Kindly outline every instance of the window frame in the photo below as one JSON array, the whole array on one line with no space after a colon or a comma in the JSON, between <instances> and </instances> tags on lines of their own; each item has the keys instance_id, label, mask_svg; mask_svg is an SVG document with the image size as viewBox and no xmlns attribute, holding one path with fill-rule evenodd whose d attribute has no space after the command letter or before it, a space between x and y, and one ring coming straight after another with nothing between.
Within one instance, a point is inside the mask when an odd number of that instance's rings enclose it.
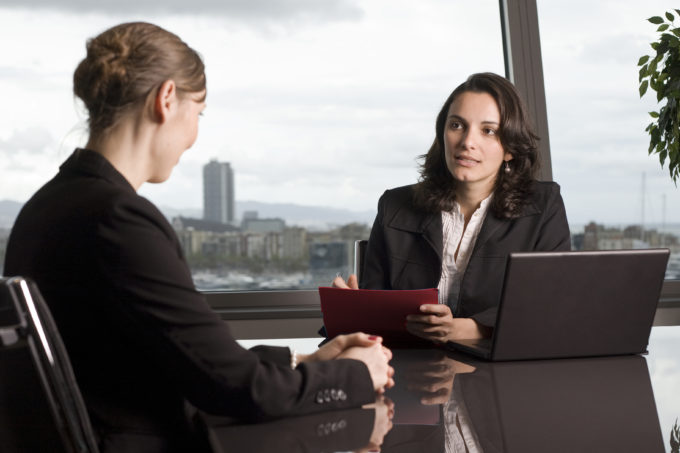
<instances>
[{"instance_id":1,"label":"window frame","mask_svg":"<svg viewBox=\"0 0 680 453\"><path fill-rule=\"evenodd\" d=\"M235 337L241 339L274 338L292 338L315 337L323 322L317 290L290 290L285 291L242 291L226 292L212 291L204 293L209 304L223 319L228 321ZM540 180L552 181L552 171L545 91L536 0L499 0L506 77L514 83L523 96L535 124L536 130L541 139L539 146L541 165ZM680 281L668 280L663 284L654 325L680 325Z\"/></svg>"}]
</instances>

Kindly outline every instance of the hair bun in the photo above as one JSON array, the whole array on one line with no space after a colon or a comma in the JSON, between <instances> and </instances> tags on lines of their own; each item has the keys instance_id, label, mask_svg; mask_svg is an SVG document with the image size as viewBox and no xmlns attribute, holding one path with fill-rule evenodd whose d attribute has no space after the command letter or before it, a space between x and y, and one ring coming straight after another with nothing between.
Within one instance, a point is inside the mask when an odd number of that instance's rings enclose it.
<instances>
[{"instance_id":1,"label":"hair bun","mask_svg":"<svg viewBox=\"0 0 680 453\"><path fill-rule=\"evenodd\" d=\"M144 103L152 91L168 79L173 79L177 85L178 90L200 91L205 89L204 67L199 55L175 35L155 25L141 22L120 24L87 41L87 55L80 63L74 73L74 94L84 102L89 112L90 134L99 134L111 127L130 109Z\"/></svg>"}]
</instances>

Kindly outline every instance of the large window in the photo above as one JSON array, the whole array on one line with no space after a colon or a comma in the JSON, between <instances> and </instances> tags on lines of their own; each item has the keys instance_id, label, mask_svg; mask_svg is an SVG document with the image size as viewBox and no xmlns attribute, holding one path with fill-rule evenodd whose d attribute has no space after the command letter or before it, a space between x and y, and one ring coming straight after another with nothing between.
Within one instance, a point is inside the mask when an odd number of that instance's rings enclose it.
<instances>
[{"instance_id":1,"label":"large window","mask_svg":"<svg viewBox=\"0 0 680 453\"><path fill-rule=\"evenodd\" d=\"M561 184L573 235L573 244L576 249L598 249L668 247L672 252L666 276L669 280L680 279L680 194L680 190L673 183L666 167L662 169L657 156L647 156L649 138L644 129L651 120L647 112L657 109L655 96L650 93L640 99L638 93L638 58L653 53L649 43L657 39L656 27L645 20L678 7L677 2L654 0L642 2L636 0L609 2L539 0L538 7L554 180Z\"/></svg>"},{"instance_id":2,"label":"large window","mask_svg":"<svg viewBox=\"0 0 680 453\"><path fill-rule=\"evenodd\" d=\"M163 210L178 231L199 287L236 289L309 288L328 283L337 272L350 272L353 240L367 238L379 195L386 189L417 181L417 156L426 152L433 139L435 115L452 89L474 71L504 72L499 6L497 0L465 1L350 0L218 2L162 2L162 6L145 6L154 2L102 2L11 0L0 5L0 41L4 43L0 68L0 91L5 95L0 113L0 201L1 238L7 234L19 206L53 174L75 146L86 143L84 116L70 91L72 73L84 53L86 39L119 22L134 20L152 21L176 33L204 55L208 79L208 97L198 141L182 158L168 183L145 186L140 191ZM207 222L203 221L204 166L212 160L230 165L212 173L227 179L217 183L234 188L235 209L232 215L216 201Z\"/></svg>"}]
</instances>

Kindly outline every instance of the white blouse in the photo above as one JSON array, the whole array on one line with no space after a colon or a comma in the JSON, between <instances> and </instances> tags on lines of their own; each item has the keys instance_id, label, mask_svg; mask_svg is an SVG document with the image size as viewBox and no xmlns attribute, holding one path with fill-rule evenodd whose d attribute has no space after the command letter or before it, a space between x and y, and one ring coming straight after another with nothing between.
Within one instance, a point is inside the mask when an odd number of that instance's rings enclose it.
<instances>
[{"instance_id":1,"label":"white blouse","mask_svg":"<svg viewBox=\"0 0 680 453\"><path fill-rule=\"evenodd\" d=\"M456 307L460 291L461 281L473 250L487 212L492 195L488 195L481 203L479 208L473 213L466 228L464 218L459 205L456 201L451 212L442 211L443 239L443 257L441 276L438 287L439 293L439 303L449 305L453 312ZM456 250L458 248L458 256L454 258Z\"/></svg>"}]
</instances>

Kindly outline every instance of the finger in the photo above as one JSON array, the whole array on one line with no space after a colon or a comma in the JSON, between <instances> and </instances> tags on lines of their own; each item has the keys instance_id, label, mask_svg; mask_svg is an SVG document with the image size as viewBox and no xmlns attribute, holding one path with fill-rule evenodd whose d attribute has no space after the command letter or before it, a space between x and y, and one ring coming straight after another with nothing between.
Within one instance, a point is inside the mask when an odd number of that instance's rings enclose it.
<instances>
[{"instance_id":1,"label":"finger","mask_svg":"<svg viewBox=\"0 0 680 453\"><path fill-rule=\"evenodd\" d=\"M350 289L350 288L341 276L336 276L333 280L331 284L331 286L337 288Z\"/></svg>"},{"instance_id":2,"label":"finger","mask_svg":"<svg viewBox=\"0 0 680 453\"><path fill-rule=\"evenodd\" d=\"M358 280L356 275L355 274L352 274L348 277L347 284L351 289L358 289Z\"/></svg>"},{"instance_id":3,"label":"finger","mask_svg":"<svg viewBox=\"0 0 680 453\"><path fill-rule=\"evenodd\" d=\"M387 358L388 361L392 359L393 355L390 349L384 346L383 347L383 352Z\"/></svg>"},{"instance_id":4,"label":"finger","mask_svg":"<svg viewBox=\"0 0 680 453\"><path fill-rule=\"evenodd\" d=\"M442 304L422 304L419 308L422 313L429 313L434 314L440 316L444 316L452 314L448 305Z\"/></svg>"},{"instance_id":5,"label":"finger","mask_svg":"<svg viewBox=\"0 0 680 453\"><path fill-rule=\"evenodd\" d=\"M406 328L408 332L414 335L428 340L432 340L431 336L428 334L424 333L420 327L419 328L420 324L414 323L407 323Z\"/></svg>"},{"instance_id":6,"label":"finger","mask_svg":"<svg viewBox=\"0 0 680 453\"><path fill-rule=\"evenodd\" d=\"M446 336L450 329L449 325L443 322L441 323L426 323L415 321L417 322L408 321L406 325L408 331L410 325L410 329L421 331L419 332L435 335L433 336L441 337Z\"/></svg>"},{"instance_id":7,"label":"finger","mask_svg":"<svg viewBox=\"0 0 680 453\"><path fill-rule=\"evenodd\" d=\"M429 325L439 325L445 322L446 318L435 315L429 314L431 315L417 315L411 314L406 317L407 322L412 322L424 324Z\"/></svg>"},{"instance_id":8,"label":"finger","mask_svg":"<svg viewBox=\"0 0 680 453\"><path fill-rule=\"evenodd\" d=\"M361 332L345 335L344 341L342 344L344 348L356 346L368 347L378 343L382 343L382 337L371 335Z\"/></svg>"}]
</instances>

